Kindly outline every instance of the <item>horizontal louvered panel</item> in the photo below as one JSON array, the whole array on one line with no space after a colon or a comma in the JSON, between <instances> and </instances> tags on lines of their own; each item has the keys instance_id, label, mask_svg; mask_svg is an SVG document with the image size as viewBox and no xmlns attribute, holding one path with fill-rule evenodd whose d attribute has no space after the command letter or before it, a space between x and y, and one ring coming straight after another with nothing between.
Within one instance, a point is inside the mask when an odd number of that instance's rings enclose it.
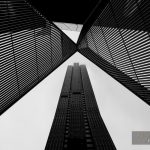
<instances>
[{"instance_id":1,"label":"horizontal louvered panel","mask_svg":"<svg viewBox=\"0 0 150 150\"><path fill-rule=\"evenodd\" d=\"M52 58L51 43L50 35L45 34L45 35L44 34L37 36L36 37L36 42L37 56L38 68L39 76L40 76L46 72L52 70ZM38 32L40 32L40 29L37 29L35 32L36 35L38 35Z\"/></svg>"},{"instance_id":2,"label":"horizontal louvered panel","mask_svg":"<svg viewBox=\"0 0 150 150\"><path fill-rule=\"evenodd\" d=\"M4 110L3 109L3 104L7 102L7 103L11 101L11 97L19 96L19 91L17 82L16 71L14 57L14 55L12 47L12 43L10 34L6 33L4 34L0 34L0 48L2 51L0 53L0 80L0 87L1 91L0 96L0 111ZM8 42L3 42L6 41Z\"/></svg>"},{"instance_id":3,"label":"horizontal louvered panel","mask_svg":"<svg viewBox=\"0 0 150 150\"><path fill-rule=\"evenodd\" d=\"M0 96L0 114L8 108L16 101L50 73L67 58L71 55L76 51L76 47L74 43L56 27L53 23L49 22L40 15L40 13L35 10L30 6L23 0L11 0L9 1L0 1L0 54L0 87L1 91ZM63 57L62 50L66 50L66 53ZM67 40L63 40L64 37Z\"/></svg>"},{"instance_id":4,"label":"horizontal louvered panel","mask_svg":"<svg viewBox=\"0 0 150 150\"><path fill-rule=\"evenodd\" d=\"M57 30L59 29L57 29L52 26L51 30L51 34L52 38L51 37L52 51L52 63L54 68L57 64L58 66L58 64L62 59L62 50L61 39L61 35L59 31Z\"/></svg>"},{"instance_id":5,"label":"horizontal louvered panel","mask_svg":"<svg viewBox=\"0 0 150 150\"><path fill-rule=\"evenodd\" d=\"M27 4L24 0L12 0L8 1L1 1L0 3L1 7L0 16L0 24L1 30L0 28L0 33L8 32L15 32L20 31L26 29L34 29L38 27L45 26L45 20L39 16L39 15L34 12L32 8L28 5Z\"/></svg>"},{"instance_id":6,"label":"horizontal louvered panel","mask_svg":"<svg viewBox=\"0 0 150 150\"><path fill-rule=\"evenodd\" d=\"M100 60L103 59L113 65L119 70L123 73L127 75L129 78L134 80L127 81L124 75L121 76L111 70L113 67L108 68L107 64L103 64L102 68L135 93L148 103L149 103L148 97L150 96L150 91L149 93L150 87L150 39L149 34L150 30L149 27L150 21L149 23L150 9L150 1L147 0L143 1L129 1L111 0L104 9L95 21L92 26L88 31L86 35L83 39L78 46L82 53L82 49L89 48L96 53ZM138 89L133 85L139 84L142 88ZM94 54L92 54L91 58L94 62ZM89 39L89 34L92 30L92 32ZM97 62L100 67L99 63L103 63L101 61ZM85 56L85 49L83 53ZM86 56L91 57L87 54Z\"/></svg>"}]
</instances>

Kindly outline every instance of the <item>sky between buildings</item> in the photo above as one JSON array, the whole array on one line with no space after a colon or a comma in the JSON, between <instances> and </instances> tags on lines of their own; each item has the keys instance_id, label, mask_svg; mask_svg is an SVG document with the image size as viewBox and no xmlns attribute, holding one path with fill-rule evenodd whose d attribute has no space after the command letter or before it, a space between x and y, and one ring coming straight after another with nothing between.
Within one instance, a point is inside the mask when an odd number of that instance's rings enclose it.
<instances>
[{"instance_id":1,"label":"sky between buildings","mask_svg":"<svg viewBox=\"0 0 150 150\"><path fill-rule=\"evenodd\" d=\"M82 29L83 25L79 24L65 23L58 22L54 22L55 25L59 28L69 37L76 43L77 43L78 38Z\"/></svg>"},{"instance_id":2,"label":"sky between buildings","mask_svg":"<svg viewBox=\"0 0 150 150\"><path fill-rule=\"evenodd\" d=\"M59 98L65 75L68 65L71 65L76 62L80 64L85 64L87 68L94 92L99 109L102 117L112 139L117 149L118 150L150 150L150 145L132 145L132 131L150 131L150 110L149 106L119 83L102 70L79 53L76 53L34 88L10 108L6 112L0 116L0 150L44 150L46 143L50 130L54 117ZM80 32L82 28L82 25L69 24L63 23L55 23L58 27L76 43L78 39ZM133 5L131 13L130 11L127 17L132 15L136 10L137 6ZM139 5L142 0L138 0Z\"/></svg>"},{"instance_id":3,"label":"sky between buildings","mask_svg":"<svg viewBox=\"0 0 150 150\"><path fill-rule=\"evenodd\" d=\"M92 85L99 108L102 117L115 145L118 150L149 150L150 146L144 146L132 145L132 131L150 131L150 111L149 106L132 93L99 68L79 53L76 53L58 68L15 104L2 115L0 117L0 150L44 150L49 133L55 113L61 90L68 64L69 66L76 62L79 62L79 64L85 64L87 68Z\"/></svg>"}]
</instances>

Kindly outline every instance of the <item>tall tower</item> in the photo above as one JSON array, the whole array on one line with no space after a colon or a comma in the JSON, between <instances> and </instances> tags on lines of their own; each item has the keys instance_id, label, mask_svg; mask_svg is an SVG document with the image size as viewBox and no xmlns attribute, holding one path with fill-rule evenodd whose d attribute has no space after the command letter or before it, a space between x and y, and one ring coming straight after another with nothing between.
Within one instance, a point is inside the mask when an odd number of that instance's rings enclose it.
<instances>
[{"instance_id":1,"label":"tall tower","mask_svg":"<svg viewBox=\"0 0 150 150\"><path fill-rule=\"evenodd\" d=\"M56 112L50 133L46 145L45 150L75 150L79 149L86 150L114 150L116 149L110 136L101 117L92 88L86 67L85 65L80 65L80 67L78 63L75 63L74 66L68 66L61 93Z\"/></svg>"}]
</instances>

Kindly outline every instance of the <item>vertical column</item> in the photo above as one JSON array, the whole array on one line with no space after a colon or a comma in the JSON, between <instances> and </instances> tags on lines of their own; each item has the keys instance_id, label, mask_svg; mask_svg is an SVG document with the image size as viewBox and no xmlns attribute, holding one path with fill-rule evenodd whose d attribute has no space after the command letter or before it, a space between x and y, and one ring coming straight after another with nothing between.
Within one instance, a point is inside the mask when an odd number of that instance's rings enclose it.
<instances>
[{"instance_id":1,"label":"vertical column","mask_svg":"<svg viewBox=\"0 0 150 150\"><path fill-rule=\"evenodd\" d=\"M78 63L74 63L73 71L72 78L71 90L73 94L80 94L82 90L82 86L81 75L80 68Z\"/></svg>"},{"instance_id":2,"label":"vertical column","mask_svg":"<svg viewBox=\"0 0 150 150\"><path fill-rule=\"evenodd\" d=\"M68 105L69 93L71 80L72 72L72 66L68 66L68 67L64 81L63 88L62 86L62 91L60 97L57 108L53 122L49 136L47 142L45 149L46 150L62 150L63 146L64 137L66 122L67 109Z\"/></svg>"},{"instance_id":3,"label":"vertical column","mask_svg":"<svg viewBox=\"0 0 150 150\"><path fill-rule=\"evenodd\" d=\"M80 68L78 63L75 63L73 68L72 79L71 85L70 98L68 108L68 122L67 122L69 126L68 131L68 138L65 139L69 141L64 145L64 149L70 150L71 149L77 149L79 148L84 150L85 148L86 150L86 145L84 135L84 127L83 105L82 94L81 96L82 88L82 84Z\"/></svg>"},{"instance_id":4,"label":"vertical column","mask_svg":"<svg viewBox=\"0 0 150 150\"><path fill-rule=\"evenodd\" d=\"M71 66L68 67L61 94L57 108L56 114L47 143L45 150L75 150L79 149L86 150L101 150L99 149L115 150L115 147L111 139L102 119L99 112L92 88L85 65L78 66L80 65L76 62L73 67Z\"/></svg>"},{"instance_id":5,"label":"vertical column","mask_svg":"<svg viewBox=\"0 0 150 150\"><path fill-rule=\"evenodd\" d=\"M99 111L94 94L87 71L85 65L81 65L82 80L83 84L84 92L86 107L86 111L89 123L93 137L95 141L97 150L101 149L114 150L116 149L110 136L102 119L100 115Z\"/></svg>"}]
</instances>

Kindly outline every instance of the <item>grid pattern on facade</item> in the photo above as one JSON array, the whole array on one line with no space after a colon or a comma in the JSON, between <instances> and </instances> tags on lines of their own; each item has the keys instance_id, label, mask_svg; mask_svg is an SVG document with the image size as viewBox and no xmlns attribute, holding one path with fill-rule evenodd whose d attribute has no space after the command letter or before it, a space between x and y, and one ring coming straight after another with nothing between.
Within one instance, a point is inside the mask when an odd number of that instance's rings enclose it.
<instances>
[{"instance_id":1,"label":"grid pattern on facade","mask_svg":"<svg viewBox=\"0 0 150 150\"><path fill-rule=\"evenodd\" d=\"M141 98L147 103L150 104L149 98L150 98L150 54L150 38L149 34L150 30L149 28L150 20L149 22L150 10L150 1L148 0L140 1L134 0L128 1L112 0L108 2L108 3L104 9L99 15L84 37L83 36L78 46L80 52L94 62L113 77L132 91ZM105 64L100 64L103 62ZM117 69L117 72L114 71ZM92 52L88 51L92 50ZM96 62L95 57L97 60Z\"/></svg>"},{"instance_id":2,"label":"grid pattern on facade","mask_svg":"<svg viewBox=\"0 0 150 150\"><path fill-rule=\"evenodd\" d=\"M85 65L78 66L80 65L76 62L73 66L68 66L61 93L53 123L51 129L46 145L45 150L73 150L79 149L86 150L100 150L98 149L107 150L114 150L116 149L110 136L100 115L98 107L96 101L88 75Z\"/></svg>"},{"instance_id":3,"label":"grid pattern on facade","mask_svg":"<svg viewBox=\"0 0 150 150\"><path fill-rule=\"evenodd\" d=\"M2 0L0 3L0 114L1 114L26 93L50 73L54 70L68 58L76 52L76 47L75 43L71 40L59 29L51 22L48 21L23 0Z\"/></svg>"}]
</instances>

